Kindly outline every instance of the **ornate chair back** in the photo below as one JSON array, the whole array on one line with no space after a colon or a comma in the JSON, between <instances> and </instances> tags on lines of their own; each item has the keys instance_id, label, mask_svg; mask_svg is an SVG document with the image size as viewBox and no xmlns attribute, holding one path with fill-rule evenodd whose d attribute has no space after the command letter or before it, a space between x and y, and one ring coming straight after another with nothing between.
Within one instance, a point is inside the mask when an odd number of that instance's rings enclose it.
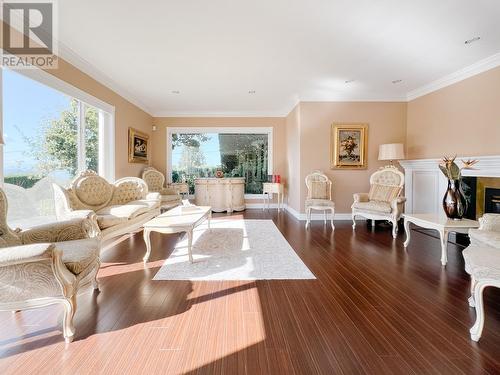
<instances>
[{"instance_id":1,"label":"ornate chair back","mask_svg":"<svg viewBox=\"0 0 500 375\"><path fill-rule=\"evenodd\" d=\"M114 185L114 189L110 205L120 205L125 204L129 202L146 198L149 191L148 187L145 181L139 178L135 177L126 177L115 181Z\"/></svg>"},{"instance_id":2,"label":"ornate chair back","mask_svg":"<svg viewBox=\"0 0 500 375\"><path fill-rule=\"evenodd\" d=\"M12 246L21 245L21 241L19 236L15 231L11 230L7 223L7 219L8 205L6 194L4 192L0 187L0 248L5 247Z\"/></svg>"},{"instance_id":3,"label":"ornate chair back","mask_svg":"<svg viewBox=\"0 0 500 375\"><path fill-rule=\"evenodd\" d=\"M69 196L70 205L73 210L88 209L96 211L103 207L107 206L113 197L114 186L95 172L89 170L82 173L74 179L66 190Z\"/></svg>"},{"instance_id":4,"label":"ornate chair back","mask_svg":"<svg viewBox=\"0 0 500 375\"><path fill-rule=\"evenodd\" d=\"M370 178L370 185L369 200L386 202L390 203L394 199L400 196L404 183L404 174L395 167L391 166L386 166L373 173Z\"/></svg>"},{"instance_id":5,"label":"ornate chair back","mask_svg":"<svg viewBox=\"0 0 500 375\"><path fill-rule=\"evenodd\" d=\"M142 178L146 183L148 186L150 192L160 192L164 186L165 178L163 174L159 171L152 167L148 167L143 171L142 176Z\"/></svg>"},{"instance_id":6,"label":"ornate chair back","mask_svg":"<svg viewBox=\"0 0 500 375\"><path fill-rule=\"evenodd\" d=\"M324 199L331 200L331 190L332 182L323 172L319 171L315 171L305 177L305 183L307 187L308 191L307 199Z\"/></svg>"},{"instance_id":7,"label":"ornate chair back","mask_svg":"<svg viewBox=\"0 0 500 375\"><path fill-rule=\"evenodd\" d=\"M386 166L373 173L370 178L370 185L376 184L388 186L392 186L402 188L404 184L404 174L395 167L391 166Z\"/></svg>"}]
</instances>

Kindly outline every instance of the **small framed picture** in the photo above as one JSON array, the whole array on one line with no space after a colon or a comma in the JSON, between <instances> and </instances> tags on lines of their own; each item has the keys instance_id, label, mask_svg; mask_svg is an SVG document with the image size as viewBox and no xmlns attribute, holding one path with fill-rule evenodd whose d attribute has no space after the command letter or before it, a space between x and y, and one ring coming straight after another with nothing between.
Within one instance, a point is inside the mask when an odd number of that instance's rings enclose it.
<instances>
[{"instance_id":1,"label":"small framed picture","mask_svg":"<svg viewBox=\"0 0 500 375\"><path fill-rule=\"evenodd\" d=\"M331 134L331 169L367 169L367 153L368 131L368 124L333 124Z\"/></svg>"},{"instance_id":2,"label":"small framed picture","mask_svg":"<svg viewBox=\"0 0 500 375\"><path fill-rule=\"evenodd\" d=\"M133 128L129 128L129 163L149 163L149 136Z\"/></svg>"}]
</instances>

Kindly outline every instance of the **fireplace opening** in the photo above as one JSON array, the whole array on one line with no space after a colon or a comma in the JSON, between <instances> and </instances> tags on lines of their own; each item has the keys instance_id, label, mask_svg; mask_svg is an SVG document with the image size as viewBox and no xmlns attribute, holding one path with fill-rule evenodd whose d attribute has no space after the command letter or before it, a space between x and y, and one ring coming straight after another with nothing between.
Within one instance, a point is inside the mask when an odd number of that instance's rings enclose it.
<instances>
[{"instance_id":1,"label":"fireplace opening","mask_svg":"<svg viewBox=\"0 0 500 375\"><path fill-rule=\"evenodd\" d=\"M480 177L464 176L462 182L462 190L468 203L468 208L466 212L465 217L469 219L476 220L484 215L484 213L500 213L500 178L496 177Z\"/></svg>"},{"instance_id":2,"label":"fireplace opening","mask_svg":"<svg viewBox=\"0 0 500 375\"><path fill-rule=\"evenodd\" d=\"M492 188L486 187L485 190L484 213L499 213L500 215L500 188Z\"/></svg>"}]
</instances>

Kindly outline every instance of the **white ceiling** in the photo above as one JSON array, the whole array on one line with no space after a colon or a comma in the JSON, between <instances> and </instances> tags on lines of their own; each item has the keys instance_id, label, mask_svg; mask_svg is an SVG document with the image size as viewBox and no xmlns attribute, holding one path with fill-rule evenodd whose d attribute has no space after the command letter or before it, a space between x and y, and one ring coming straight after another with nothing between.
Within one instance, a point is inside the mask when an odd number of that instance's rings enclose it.
<instances>
[{"instance_id":1,"label":"white ceiling","mask_svg":"<svg viewBox=\"0 0 500 375\"><path fill-rule=\"evenodd\" d=\"M59 35L61 55L154 115L286 115L299 100L406 100L411 92L441 78L500 52L500 0L209 0L148 0L64 0L59 2ZM482 37L478 42L467 45L463 41L476 36ZM403 82L396 84L390 82L399 79ZM356 80L346 84L345 80Z\"/></svg>"}]
</instances>

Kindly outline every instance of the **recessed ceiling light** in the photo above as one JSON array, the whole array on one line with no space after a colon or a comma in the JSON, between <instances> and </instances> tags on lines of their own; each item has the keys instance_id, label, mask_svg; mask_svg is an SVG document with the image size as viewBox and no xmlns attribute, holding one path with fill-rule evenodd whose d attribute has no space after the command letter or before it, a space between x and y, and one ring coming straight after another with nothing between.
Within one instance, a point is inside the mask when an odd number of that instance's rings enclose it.
<instances>
[{"instance_id":1,"label":"recessed ceiling light","mask_svg":"<svg viewBox=\"0 0 500 375\"><path fill-rule=\"evenodd\" d=\"M395 84L401 83L403 81L400 79L396 79L398 80L393 80L392 83Z\"/></svg>"},{"instance_id":2,"label":"recessed ceiling light","mask_svg":"<svg viewBox=\"0 0 500 375\"><path fill-rule=\"evenodd\" d=\"M174 94L180 94L180 91L178 90L172 90L171 93Z\"/></svg>"},{"instance_id":3,"label":"recessed ceiling light","mask_svg":"<svg viewBox=\"0 0 500 375\"><path fill-rule=\"evenodd\" d=\"M254 94L257 92L254 90L249 90L248 93L250 94Z\"/></svg>"},{"instance_id":4,"label":"recessed ceiling light","mask_svg":"<svg viewBox=\"0 0 500 375\"><path fill-rule=\"evenodd\" d=\"M480 38L481 37L477 36L475 37L474 37L470 39L465 41L464 43L466 44L470 44L472 43L480 40Z\"/></svg>"},{"instance_id":5,"label":"recessed ceiling light","mask_svg":"<svg viewBox=\"0 0 500 375\"><path fill-rule=\"evenodd\" d=\"M349 79L351 80L345 80L345 83L348 84L356 81L353 79Z\"/></svg>"}]
</instances>

